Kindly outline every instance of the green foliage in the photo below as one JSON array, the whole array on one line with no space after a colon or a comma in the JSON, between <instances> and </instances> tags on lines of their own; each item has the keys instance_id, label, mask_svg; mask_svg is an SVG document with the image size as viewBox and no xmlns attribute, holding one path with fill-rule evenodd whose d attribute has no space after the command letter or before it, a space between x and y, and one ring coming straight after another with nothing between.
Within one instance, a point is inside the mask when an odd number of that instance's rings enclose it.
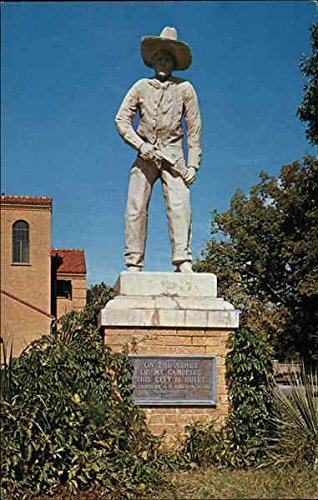
<instances>
[{"instance_id":1,"label":"green foliage","mask_svg":"<svg viewBox=\"0 0 318 500\"><path fill-rule=\"evenodd\" d=\"M196 271L215 272L218 276L220 295L226 298L242 311L241 324L262 331L269 336L276 347L277 355L281 358L298 353L304 358L318 359L318 231L318 159L307 157L302 161L283 166L279 178L272 177L263 172L261 176L261 182L252 188L248 197L239 191L233 196L229 210L223 213L214 213L211 224L212 240L208 243L204 252L204 259L196 264Z\"/></svg>"},{"instance_id":2,"label":"green foliage","mask_svg":"<svg viewBox=\"0 0 318 500\"><path fill-rule=\"evenodd\" d=\"M101 310L107 303L110 300L115 296L114 290L103 282L99 284L94 285L87 290L87 302L85 308L79 312L71 311L59 319L53 326L53 331L59 331L59 338L66 343L70 339L81 338L83 331L88 332L96 332L98 325L98 317Z\"/></svg>"},{"instance_id":3,"label":"green foliage","mask_svg":"<svg viewBox=\"0 0 318 500\"><path fill-rule=\"evenodd\" d=\"M290 388L289 392L285 394L277 390L275 393L274 403L275 413L273 419L273 434L271 438L271 454L270 461L275 464L291 464L306 463L318 469L318 369L306 370L303 364L300 373L294 370L290 372L289 377Z\"/></svg>"},{"instance_id":4,"label":"green foliage","mask_svg":"<svg viewBox=\"0 0 318 500\"><path fill-rule=\"evenodd\" d=\"M303 74L307 81L304 87L305 92L301 106L298 109L298 116L300 120L307 123L306 136L311 145L318 145L318 22L312 24L311 29L311 37L312 53L311 57L303 56L300 66Z\"/></svg>"},{"instance_id":5,"label":"green foliage","mask_svg":"<svg viewBox=\"0 0 318 500\"><path fill-rule=\"evenodd\" d=\"M188 462L206 466L213 465L239 467L253 466L261 461L266 453L267 433L269 426L269 416L271 411L273 382L271 357L272 351L266 339L260 334L247 328L243 328L232 334L230 341L230 349L226 361L226 375L229 391L230 413L223 427L217 430L214 421L207 425L194 425L188 427L188 436L185 443L184 454Z\"/></svg>"},{"instance_id":6,"label":"green foliage","mask_svg":"<svg viewBox=\"0 0 318 500\"><path fill-rule=\"evenodd\" d=\"M158 455L159 440L151 436L146 426L143 414L134 406L131 394L131 364L123 354L114 354L100 342L100 336L94 324L96 320L96 311L100 306L100 294L88 303L87 307L81 314L71 313L65 316L56 331L32 343L28 350L12 363L10 389L2 401L1 440L1 465L2 491L11 498L29 497L40 492L53 493L60 485L64 485L72 492L81 489L87 489L102 485L104 491L122 498L136 498L146 491L151 492L163 481L161 470L162 459ZM5 375L2 369L1 376Z\"/></svg>"},{"instance_id":7,"label":"green foliage","mask_svg":"<svg viewBox=\"0 0 318 500\"><path fill-rule=\"evenodd\" d=\"M88 289L87 294L87 304L85 310L85 321L90 324L97 326L99 311L105 306L107 302L115 297L115 293L113 289L109 287L103 282L99 283L101 284L97 284Z\"/></svg>"},{"instance_id":8,"label":"green foliage","mask_svg":"<svg viewBox=\"0 0 318 500\"><path fill-rule=\"evenodd\" d=\"M272 349L269 344L267 338L260 334L245 327L231 334L230 342L232 347L226 359L226 376L228 384L230 409L228 424L232 430L237 449L245 449L251 459L256 462L259 454L263 454L264 441L272 405L273 381Z\"/></svg>"},{"instance_id":9,"label":"green foliage","mask_svg":"<svg viewBox=\"0 0 318 500\"><path fill-rule=\"evenodd\" d=\"M186 429L188 433L181 453L181 457L184 461L184 465L194 469L198 466L203 467L207 467L212 465L221 466L237 466L237 457L232 452L236 444L231 440L232 436L226 425L217 430L216 422L212 421L208 424L196 423L189 425Z\"/></svg>"}]
</instances>

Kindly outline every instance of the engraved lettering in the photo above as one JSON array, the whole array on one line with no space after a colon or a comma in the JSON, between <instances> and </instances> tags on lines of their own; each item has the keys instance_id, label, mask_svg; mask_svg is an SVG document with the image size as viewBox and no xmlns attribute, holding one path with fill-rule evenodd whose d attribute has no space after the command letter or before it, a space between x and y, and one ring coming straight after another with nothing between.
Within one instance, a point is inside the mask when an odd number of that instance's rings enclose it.
<instances>
[{"instance_id":1,"label":"engraved lettering","mask_svg":"<svg viewBox=\"0 0 318 500\"><path fill-rule=\"evenodd\" d=\"M134 368L133 377L134 397L137 404L214 404L215 400L215 384L214 367L215 357L189 357L185 358L179 357L160 357L132 356Z\"/></svg>"}]
</instances>

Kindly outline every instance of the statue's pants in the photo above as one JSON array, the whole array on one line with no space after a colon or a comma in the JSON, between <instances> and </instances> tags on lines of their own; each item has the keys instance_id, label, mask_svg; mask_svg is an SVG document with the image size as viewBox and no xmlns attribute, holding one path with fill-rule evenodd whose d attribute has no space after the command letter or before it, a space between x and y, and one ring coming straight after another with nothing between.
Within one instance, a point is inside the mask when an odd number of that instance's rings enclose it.
<instances>
[{"instance_id":1,"label":"statue's pants","mask_svg":"<svg viewBox=\"0 0 318 500\"><path fill-rule=\"evenodd\" d=\"M144 266L144 262L147 232L148 208L153 185L158 178L161 178L163 193L165 201L172 255L172 265L178 265L183 262L192 260L190 245L191 237L191 215L190 192L181 176L170 171L165 167L164 162L161 170L158 169L152 161L146 161L138 157L131 168L130 178L127 201L125 221L125 233L126 237L125 260L126 265Z\"/></svg>"}]
</instances>

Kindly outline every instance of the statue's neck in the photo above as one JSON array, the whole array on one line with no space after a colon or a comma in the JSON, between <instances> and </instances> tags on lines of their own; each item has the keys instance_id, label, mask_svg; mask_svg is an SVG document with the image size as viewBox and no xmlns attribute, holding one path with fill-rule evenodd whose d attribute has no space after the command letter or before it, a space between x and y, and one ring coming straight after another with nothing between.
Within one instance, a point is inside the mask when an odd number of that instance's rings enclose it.
<instances>
[{"instance_id":1,"label":"statue's neck","mask_svg":"<svg viewBox=\"0 0 318 500\"><path fill-rule=\"evenodd\" d=\"M163 83L170 80L172 75L171 74L167 76L162 76L157 74L153 77L157 80L162 83Z\"/></svg>"}]
</instances>

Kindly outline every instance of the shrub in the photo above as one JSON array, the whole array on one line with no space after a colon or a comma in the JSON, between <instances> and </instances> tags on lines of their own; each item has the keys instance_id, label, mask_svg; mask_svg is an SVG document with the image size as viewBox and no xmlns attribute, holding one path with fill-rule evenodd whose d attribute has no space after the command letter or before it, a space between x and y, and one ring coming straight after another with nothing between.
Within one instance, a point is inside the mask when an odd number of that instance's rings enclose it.
<instances>
[{"instance_id":1,"label":"shrub","mask_svg":"<svg viewBox=\"0 0 318 500\"><path fill-rule=\"evenodd\" d=\"M272 353L271 348L263 335L248 328L244 328L237 331L230 336L230 349L226 361L226 375L228 384L230 408L228 417L223 427L217 430L213 422L207 425L200 425L196 424L188 427L188 433L183 452L187 460L202 465L229 465L235 467L244 467L257 464L266 455L267 431L270 425L269 416L271 411L273 382L271 357Z\"/></svg>"},{"instance_id":2,"label":"shrub","mask_svg":"<svg viewBox=\"0 0 318 500\"><path fill-rule=\"evenodd\" d=\"M232 439L235 443L237 451L248 457L248 462L256 463L264 453L264 445L267 439L267 432L270 427L269 418L272 410L273 400L273 389L274 385L272 360L273 351L264 335L247 328L245 328L231 334L230 342L232 347L226 359L226 374L229 393L230 411L227 425L233 435Z\"/></svg>"},{"instance_id":3,"label":"shrub","mask_svg":"<svg viewBox=\"0 0 318 500\"><path fill-rule=\"evenodd\" d=\"M131 364L123 354L115 354L102 344L96 326L96 302L94 299L81 314L71 313L65 316L56 331L32 343L28 350L10 364L10 390L5 391L2 398L1 445L1 463L2 491L11 498L29 497L40 492L53 494L60 485L66 485L70 492L102 485L104 492L118 495L123 498L140 496L145 490L151 492L164 480L160 470L163 460L158 454L159 440L151 435L147 429L143 415L133 403L131 392ZM2 379L9 380L8 371L1 370Z\"/></svg>"}]
</instances>

